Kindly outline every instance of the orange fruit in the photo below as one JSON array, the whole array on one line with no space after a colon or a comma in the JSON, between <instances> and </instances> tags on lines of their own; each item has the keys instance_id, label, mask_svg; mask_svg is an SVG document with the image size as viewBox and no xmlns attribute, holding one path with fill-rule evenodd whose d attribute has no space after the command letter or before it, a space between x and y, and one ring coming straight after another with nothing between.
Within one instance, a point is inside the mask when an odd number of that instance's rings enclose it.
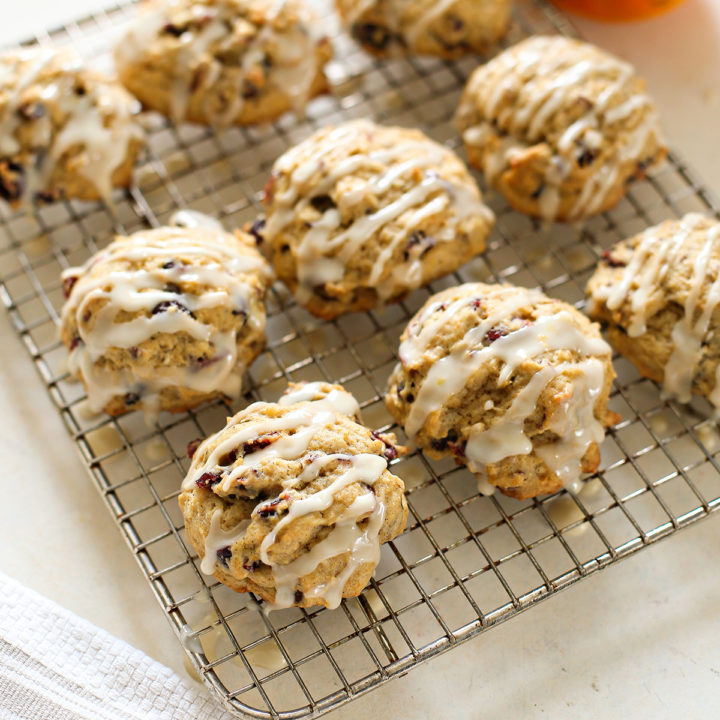
<instances>
[{"instance_id":1,"label":"orange fruit","mask_svg":"<svg viewBox=\"0 0 720 720\"><path fill-rule=\"evenodd\" d=\"M636 20L651 17L662 13L682 3L685 0L553 0L554 4L561 9L573 12L596 19L614 21Z\"/></svg>"}]
</instances>

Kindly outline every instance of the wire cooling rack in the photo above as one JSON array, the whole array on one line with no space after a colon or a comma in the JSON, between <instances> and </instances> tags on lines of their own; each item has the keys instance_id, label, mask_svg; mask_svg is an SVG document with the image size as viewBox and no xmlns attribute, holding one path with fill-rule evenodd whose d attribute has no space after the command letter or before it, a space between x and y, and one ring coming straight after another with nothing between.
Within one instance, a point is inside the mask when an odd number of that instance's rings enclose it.
<instances>
[{"instance_id":1,"label":"wire cooling rack","mask_svg":"<svg viewBox=\"0 0 720 720\"><path fill-rule=\"evenodd\" d=\"M327 14L337 58L331 68L335 93L312 101L304 121L287 116L272 126L216 132L197 126L154 123L134 190L116 193L114 214L100 204L67 202L40 209L35 216L0 208L0 294L13 322L81 453L84 462L197 671L231 710L248 718L296 718L316 716L358 696L589 575L677 531L720 507L720 434L703 400L684 407L662 401L657 386L640 377L625 359L615 358L617 374L610 406L624 418L608 434L602 448L602 469L579 490L527 501L478 495L473 476L450 461L434 461L417 452L393 462L393 471L405 480L410 515L406 532L383 549L381 561L367 591L334 611L291 609L264 615L251 597L238 595L200 572L177 506L178 487L187 467L186 443L219 429L233 409L220 402L180 415L165 415L150 429L137 411L114 419L88 413L83 388L68 377L56 327L62 302L61 269L78 264L119 234L161 224L180 206L215 214L229 227L242 225L259 211L259 195L275 156L321 125L367 115L383 122L420 127L436 139L458 148L452 117L463 82L478 60L470 57L455 63L413 58L377 63L358 50ZM600 253L611 244L654 223L695 210L720 215L719 207L673 154L667 163L635 186L614 210L579 226L556 225L549 229L511 210L497 195L488 195L498 218L486 253L448 277L384 310L322 322L299 308L279 285L268 296L268 346L248 371L245 396L235 409L253 400L276 400L288 381L326 379L341 382L358 397L368 426L395 429L381 399L401 330L430 293L458 282L500 280L542 288L549 294L582 307L584 286ZM136 10L121 5L37 37L32 42L70 43L97 62ZM574 32L551 7L518 1L508 44L531 32Z\"/></svg>"}]
</instances>

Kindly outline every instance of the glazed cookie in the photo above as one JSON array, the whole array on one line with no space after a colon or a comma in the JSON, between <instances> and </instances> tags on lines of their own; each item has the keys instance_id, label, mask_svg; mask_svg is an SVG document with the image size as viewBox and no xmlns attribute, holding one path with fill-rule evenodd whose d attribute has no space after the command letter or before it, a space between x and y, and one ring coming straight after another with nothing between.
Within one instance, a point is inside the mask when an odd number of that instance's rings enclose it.
<instances>
[{"instance_id":1,"label":"glazed cookie","mask_svg":"<svg viewBox=\"0 0 720 720\"><path fill-rule=\"evenodd\" d=\"M377 0L335 0L338 10L353 36L365 50L379 57L402 53L425 54L451 59L471 52L483 53L505 35L509 25L511 0Z\"/></svg>"},{"instance_id":2,"label":"glazed cookie","mask_svg":"<svg viewBox=\"0 0 720 720\"><path fill-rule=\"evenodd\" d=\"M428 138L418 130L379 126L362 119L319 131L278 158L265 191L266 221L255 223L253 232L262 240L262 247L271 258L278 276L294 291L298 302L320 317L331 319L343 313L370 309L382 302L394 302L415 288L454 270L485 249L485 241L495 219L466 168L453 152Z\"/></svg>"},{"instance_id":3,"label":"glazed cookie","mask_svg":"<svg viewBox=\"0 0 720 720\"><path fill-rule=\"evenodd\" d=\"M272 121L291 109L301 113L310 98L328 89L323 67L333 54L329 40L316 30L317 19L305 0L151 0L114 51L121 81L147 107L158 111L178 122L184 120L218 126L241 125Z\"/></svg>"},{"instance_id":4,"label":"glazed cookie","mask_svg":"<svg viewBox=\"0 0 720 720\"><path fill-rule=\"evenodd\" d=\"M607 324L609 340L618 351L636 365L641 374L663 384L665 394L682 402L689 402L693 393L707 398L716 408L720 409L720 247L720 221L693 212L680 220L666 221L616 245L605 253L587 287L590 316Z\"/></svg>"},{"instance_id":5,"label":"glazed cookie","mask_svg":"<svg viewBox=\"0 0 720 720\"><path fill-rule=\"evenodd\" d=\"M574 485L582 472L596 472L600 461L599 447L607 427L618 420L607 408L613 373L610 348L602 339L597 325L566 303L546 297L539 291L510 286L471 283L448 289L431 297L411 321L401 337L398 363L389 380L385 404L407 435L431 457L453 456L477 475L483 492L497 486L503 493L521 499L559 490L564 485Z\"/></svg>"},{"instance_id":6,"label":"glazed cookie","mask_svg":"<svg viewBox=\"0 0 720 720\"><path fill-rule=\"evenodd\" d=\"M130 186L133 163L144 144L144 132L134 117L141 107L117 82L85 67L72 51L43 48L26 48L0 53L0 196L13 205L34 200L49 202L60 198L99 199L109 200L113 188Z\"/></svg>"},{"instance_id":7,"label":"glazed cookie","mask_svg":"<svg viewBox=\"0 0 720 720\"><path fill-rule=\"evenodd\" d=\"M115 415L139 407L152 416L162 410L181 412L217 396L236 397L241 389L241 375L263 346L265 322L264 293L270 279L269 268L257 251L252 238L239 232L233 235L212 227L177 228L165 227L120 237L82 266L63 272L63 284L68 298L62 312L61 339L69 351L69 370L85 385L91 409Z\"/></svg>"},{"instance_id":8,"label":"glazed cookie","mask_svg":"<svg viewBox=\"0 0 720 720\"><path fill-rule=\"evenodd\" d=\"M501 192L514 209L549 220L578 220L606 210L618 203L631 181L643 176L647 168L663 160L666 152L655 105L645 91L645 83L628 64L591 45L563 37L532 36L501 53L472 74L463 93L456 118L471 165L483 170L490 184Z\"/></svg>"},{"instance_id":9,"label":"glazed cookie","mask_svg":"<svg viewBox=\"0 0 720 720\"><path fill-rule=\"evenodd\" d=\"M379 436L351 418L359 413L356 400L340 387L320 382L292 388L278 403L256 402L229 419L226 427L203 442L195 451L179 499L189 539L201 559L201 569L238 592L254 592L274 609L320 605L335 609L343 597L355 597L363 591L379 561L380 545L398 536L405 527L408 513L402 481L388 471L388 459L397 456L393 435Z\"/></svg>"}]
</instances>

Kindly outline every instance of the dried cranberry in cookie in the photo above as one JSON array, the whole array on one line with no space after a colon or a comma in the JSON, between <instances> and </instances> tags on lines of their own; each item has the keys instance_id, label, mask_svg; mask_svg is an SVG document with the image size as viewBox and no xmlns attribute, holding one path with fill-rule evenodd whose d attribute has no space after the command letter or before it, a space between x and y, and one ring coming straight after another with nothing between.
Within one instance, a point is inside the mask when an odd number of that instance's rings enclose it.
<instances>
[{"instance_id":1,"label":"dried cranberry in cookie","mask_svg":"<svg viewBox=\"0 0 720 720\"><path fill-rule=\"evenodd\" d=\"M607 324L609 341L618 351L632 361L643 375L661 383L667 395L682 402L689 402L693 393L705 397L720 411L720 252L720 221L693 212L678 220L669 220L617 244L605 253L587 287L590 316Z\"/></svg>"},{"instance_id":2,"label":"dried cranberry in cookie","mask_svg":"<svg viewBox=\"0 0 720 720\"><path fill-rule=\"evenodd\" d=\"M278 403L256 402L229 419L225 428L208 438L196 449L179 498L188 536L201 559L201 570L239 592L254 592L273 609L322 605L335 609L344 597L356 597L367 584L380 558L380 545L396 537L405 527L408 513L402 481L388 471L387 447L395 447L393 435L379 436L352 419L359 411L356 400L341 387L322 382L291 386Z\"/></svg>"},{"instance_id":3,"label":"dried cranberry in cookie","mask_svg":"<svg viewBox=\"0 0 720 720\"><path fill-rule=\"evenodd\" d=\"M380 126L361 119L319 131L282 155L275 163L265 191L266 223L257 231L280 279L290 287L299 302L318 316L329 318L398 300L413 289L454 270L483 250L494 219L469 171L451 150L433 141L418 130Z\"/></svg>"},{"instance_id":4,"label":"dried cranberry in cookie","mask_svg":"<svg viewBox=\"0 0 720 720\"><path fill-rule=\"evenodd\" d=\"M69 269L64 276L73 280L62 314L61 337L69 352L69 370L85 384L92 409L116 415L129 409L141 408L152 415L162 410L181 412L219 395L234 397L239 393L242 373L263 347L265 325L264 292L270 280L269 267L256 250L253 238L240 233L235 235L207 226L189 228L163 227L119 238L88 260L83 267Z\"/></svg>"},{"instance_id":5,"label":"dried cranberry in cookie","mask_svg":"<svg viewBox=\"0 0 720 720\"><path fill-rule=\"evenodd\" d=\"M401 337L398 363L389 380L386 401L388 409L409 436L431 457L451 456L477 474L483 488L496 485L504 493L520 499L551 492L576 482L582 472L596 472L600 461L599 450L606 428L617 419L607 408L613 373L610 347L601 339L598 327L570 305L547 297L538 291L512 286L471 283L447 289L431 297L412 319Z\"/></svg>"},{"instance_id":6,"label":"dried cranberry in cookie","mask_svg":"<svg viewBox=\"0 0 720 720\"><path fill-rule=\"evenodd\" d=\"M151 0L114 51L121 81L146 107L159 111L177 122L184 120L218 126L241 125L272 121L291 109L301 114L309 99L328 89L323 67L333 54L329 41L317 28L317 18L306 0Z\"/></svg>"},{"instance_id":7,"label":"dried cranberry in cookie","mask_svg":"<svg viewBox=\"0 0 720 720\"><path fill-rule=\"evenodd\" d=\"M625 193L629 183L665 157L666 150L654 102L645 91L645 84L631 65L590 44L558 36L534 36L504 51L473 72L464 90L456 116L470 164L483 171L490 185L499 190L514 209L549 220L578 220L613 207Z\"/></svg>"},{"instance_id":8,"label":"dried cranberry in cookie","mask_svg":"<svg viewBox=\"0 0 720 720\"><path fill-rule=\"evenodd\" d=\"M113 188L129 186L134 162L144 143L144 132L134 117L141 107L117 82L85 67L79 57L69 50L31 47L0 53L0 196L12 205L37 200L48 202L61 198L98 199L109 200Z\"/></svg>"}]
</instances>

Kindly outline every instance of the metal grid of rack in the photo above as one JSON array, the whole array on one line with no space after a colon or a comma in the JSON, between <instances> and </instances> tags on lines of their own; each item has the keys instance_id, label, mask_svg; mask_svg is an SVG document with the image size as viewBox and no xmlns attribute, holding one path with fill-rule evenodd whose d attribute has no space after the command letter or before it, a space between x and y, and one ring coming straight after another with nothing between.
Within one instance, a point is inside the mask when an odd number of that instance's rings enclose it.
<instances>
[{"instance_id":1,"label":"metal grid of rack","mask_svg":"<svg viewBox=\"0 0 720 720\"><path fill-rule=\"evenodd\" d=\"M406 483L410 515L406 532L383 549L381 561L367 591L333 611L292 609L264 615L250 596L240 596L200 572L196 556L187 539L176 500L187 465L186 442L219 429L233 409L221 401L182 415L165 415L150 429L138 412L115 418L88 414L83 388L68 376L56 329L62 301L60 270L81 263L116 234L161 224L180 206L211 213L233 228L254 217L259 209L259 194L275 156L319 126L364 115L386 123L422 127L430 136L456 149L459 144L451 119L462 86L477 57L453 63L413 58L376 62L364 55L339 29L329 12L326 21L337 52L331 70L334 93L313 101L304 120L288 116L271 126L223 131L156 121L132 191L116 193L113 211L96 203L67 202L42 208L34 216L0 207L0 296L109 509L188 654L193 666L231 711L251 718L295 718L316 716L362 694L585 577L669 535L720 507L720 433L704 400L685 407L662 401L657 387L620 357L610 407L623 416L602 445L602 469L578 490L527 501L478 494L473 476L450 461L434 461L417 452L393 462L393 469ZM268 346L248 371L245 395L235 409L253 400L276 400L288 381L327 379L343 383L360 401L365 422L374 429L395 429L383 403L383 391L403 326L430 294L457 282L501 280L540 288L582 308L584 285L600 253L616 241L660 220L697 210L720 216L720 208L674 154L667 163L635 186L614 210L579 226L544 226L509 209L498 195L488 195L498 218L486 252L452 275L384 310L320 321L297 306L284 288L275 285L268 299ZM32 42L71 43L96 63L136 9L122 4L35 38ZM518 3L507 45L532 32L574 32L552 8L528 1Z\"/></svg>"}]
</instances>

